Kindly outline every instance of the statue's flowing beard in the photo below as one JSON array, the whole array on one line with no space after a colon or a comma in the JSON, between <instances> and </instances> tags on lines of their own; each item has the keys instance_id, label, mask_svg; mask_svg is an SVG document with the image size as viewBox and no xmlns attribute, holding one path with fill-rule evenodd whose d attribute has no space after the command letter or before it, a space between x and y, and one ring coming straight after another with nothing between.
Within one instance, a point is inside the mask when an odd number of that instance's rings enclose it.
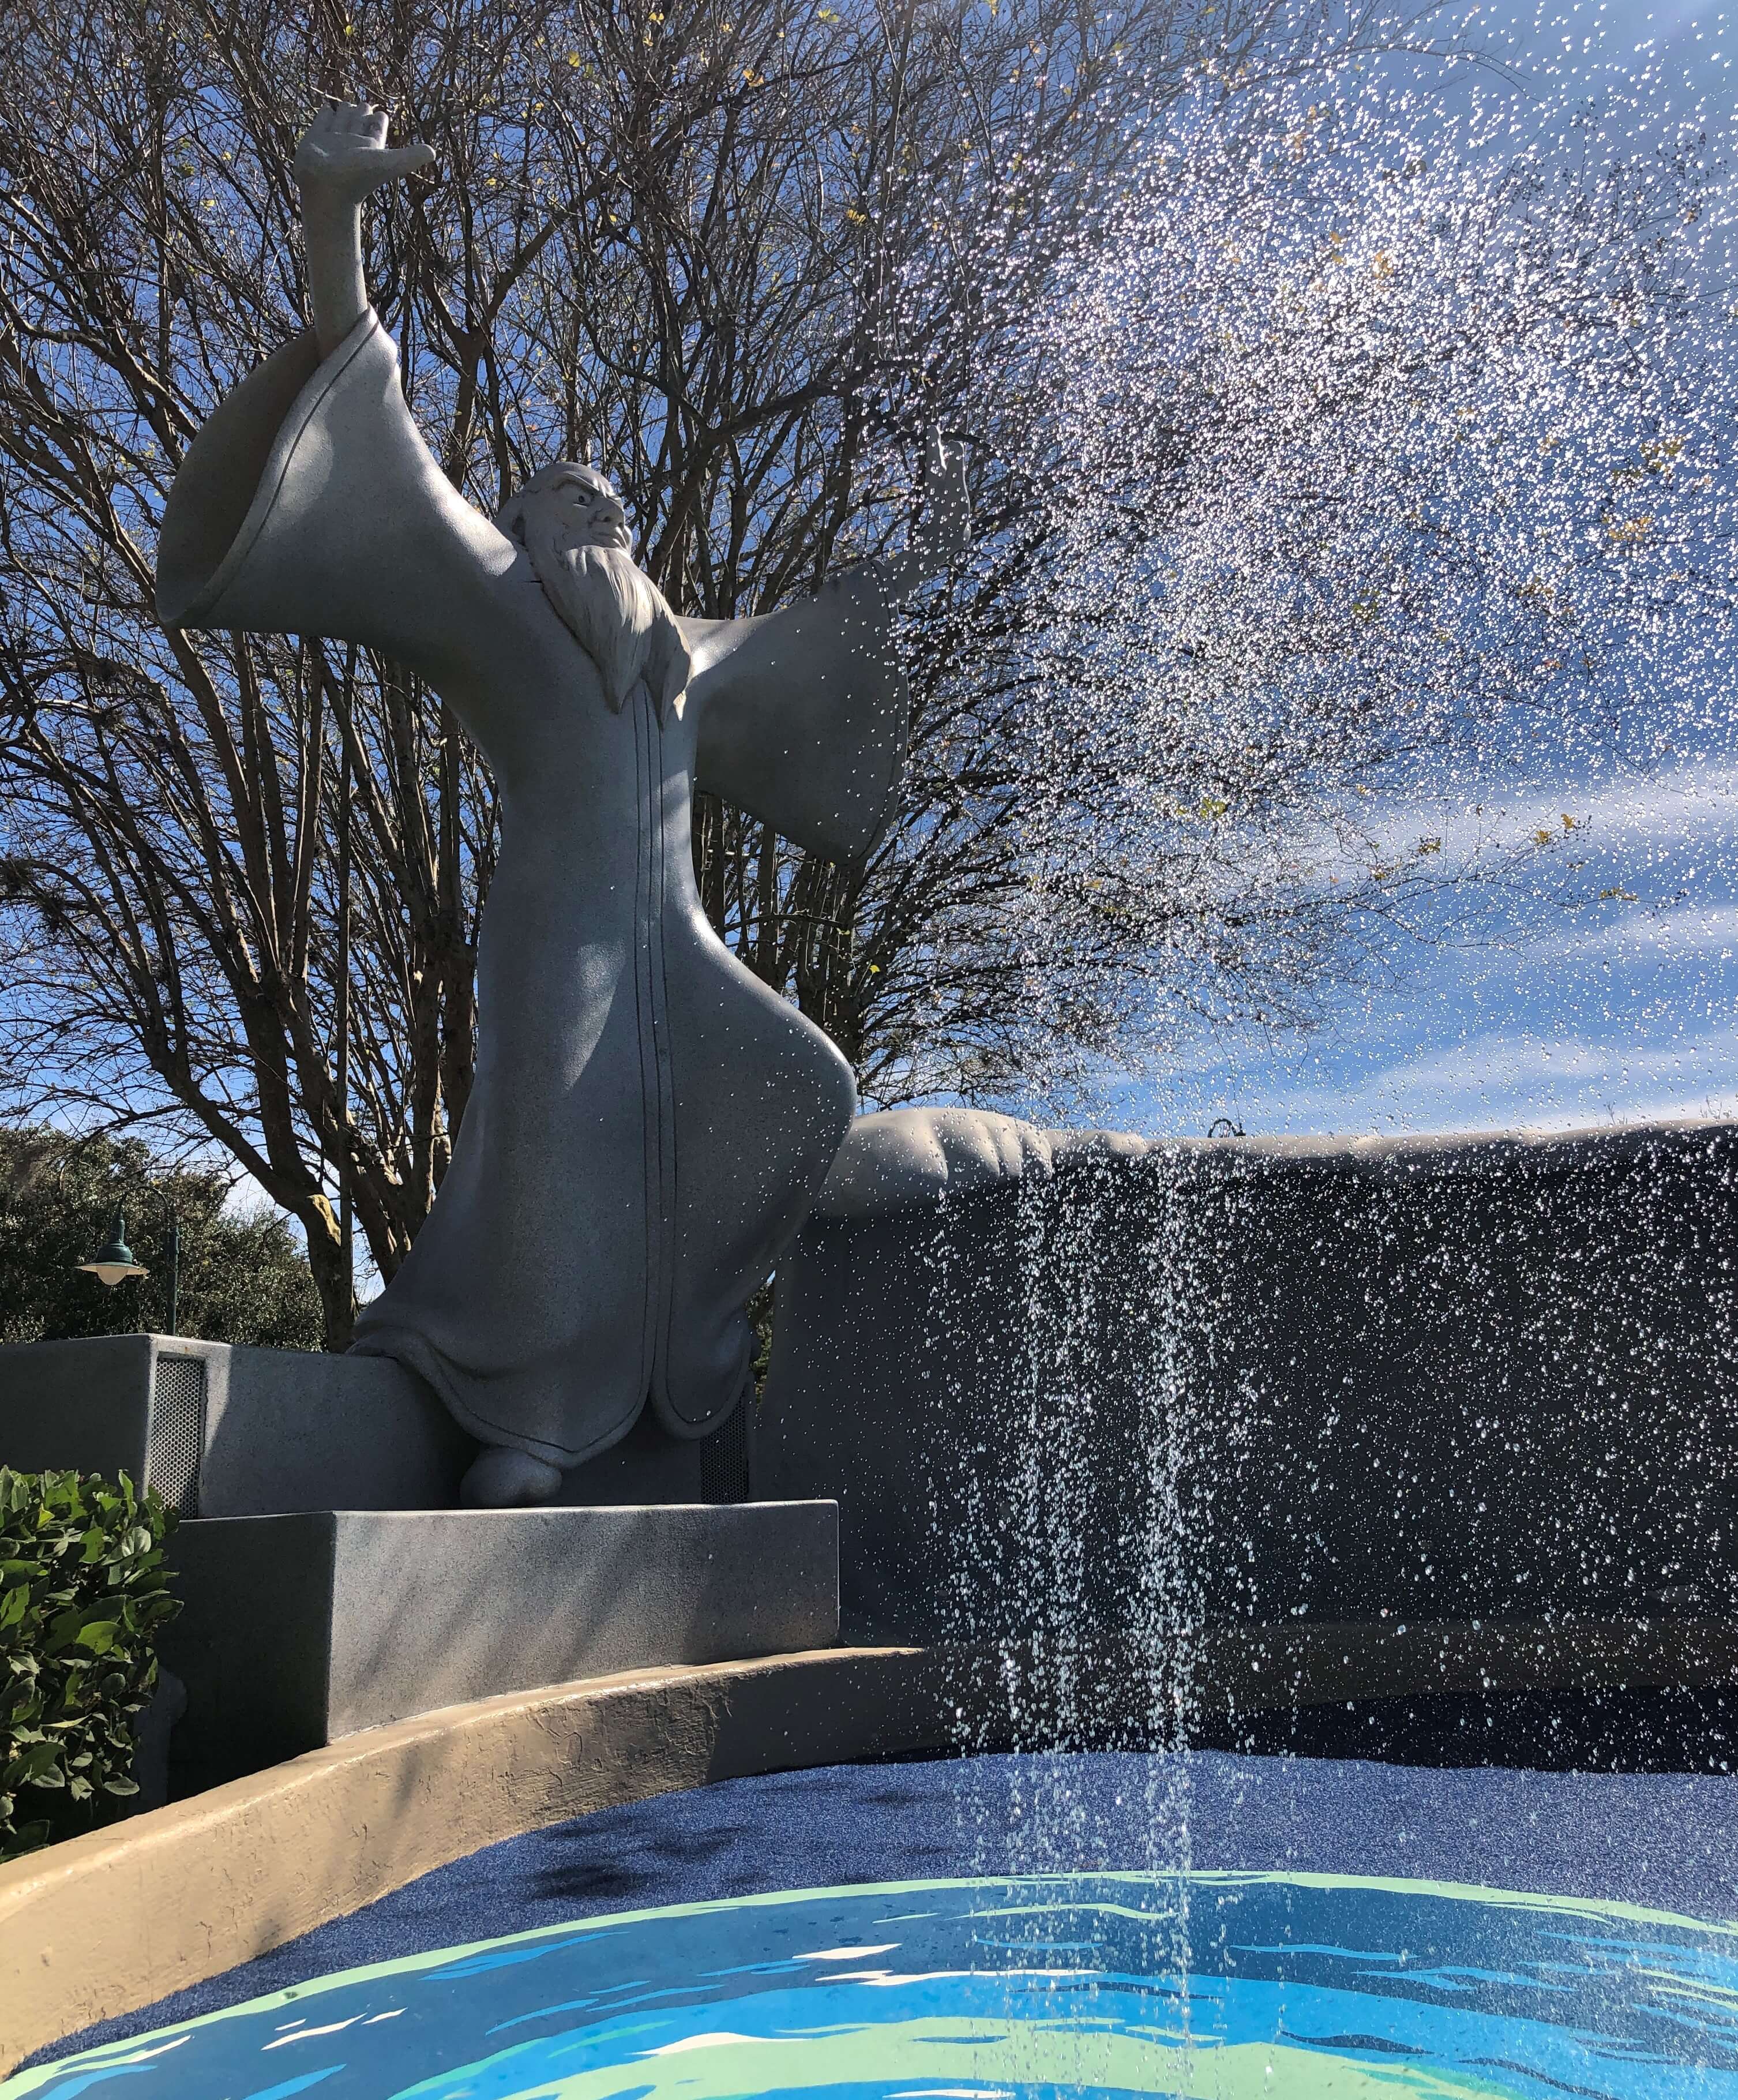
<instances>
[{"instance_id":1,"label":"statue's flowing beard","mask_svg":"<svg viewBox=\"0 0 1738 2100\"><path fill-rule=\"evenodd\" d=\"M535 574L548 600L591 659L599 674L608 706L618 712L642 676L661 717L673 709L679 717L690 667L687 647L664 597L624 550L598 545L562 546L558 542L562 523L551 506L527 503L522 512L523 539Z\"/></svg>"}]
</instances>

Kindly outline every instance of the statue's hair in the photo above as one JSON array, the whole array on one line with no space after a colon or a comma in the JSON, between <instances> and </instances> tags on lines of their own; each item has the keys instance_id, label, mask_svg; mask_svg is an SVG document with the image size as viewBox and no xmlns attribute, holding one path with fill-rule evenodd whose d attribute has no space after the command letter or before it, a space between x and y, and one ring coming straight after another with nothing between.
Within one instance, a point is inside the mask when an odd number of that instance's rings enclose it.
<instances>
[{"instance_id":1,"label":"statue's hair","mask_svg":"<svg viewBox=\"0 0 1738 2100\"><path fill-rule=\"evenodd\" d=\"M689 653L674 616L659 589L624 549L567 544L558 499L561 490L574 483L591 492L615 495L609 483L593 468L571 462L558 462L539 470L501 508L496 527L523 547L545 597L591 659L599 675L607 705L618 712L642 676L662 718L673 709L679 717L690 667Z\"/></svg>"}]
</instances>

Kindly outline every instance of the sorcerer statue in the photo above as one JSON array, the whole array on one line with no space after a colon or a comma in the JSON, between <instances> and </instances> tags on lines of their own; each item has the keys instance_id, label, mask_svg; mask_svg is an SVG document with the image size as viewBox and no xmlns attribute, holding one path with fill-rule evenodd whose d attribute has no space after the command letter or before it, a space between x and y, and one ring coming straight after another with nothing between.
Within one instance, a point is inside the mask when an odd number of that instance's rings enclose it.
<instances>
[{"instance_id":1,"label":"sorcerer statue","mask_svg":"<svg viewBox=\"0 0 1738 2100\"><path fill-rule=\"evenodd\" d=\"M466 1501L496 1504L549 1499L566 1470L622 1438L647 1403L676 1436L704 1434L739 1400L750 1361L745 1304L792 1236L850 1125L856 1100L850 1069L825 1035L732 958L705 919L691 872L690 804L696 785L718 793L806 848L838 858L867 851L892 815L906 733L906 692L889 646L892 604L955 552L965 529L959 465L930 440L931 527L917 552L849 570L808 601L756 620L679 620L633 559L625 511L609 483L587 466L559 462L535 474L491 522L457 494L426 449L402 395L395 347L367 302L360 211L373 189L433 158L425 146L388 149L383 112L342 106L318 115L297 152L314 328L279 351L220 404L190 448L165 511L157 580L161 617L173 626L318 634L374 647L429 682L487 754L500 793L503 839L479 940L479 1043L475 1083L438 1201L397 1275L359 1320L355 1347L412 1366L484 1447L464 1482Z\"/></svg>"}]
</instances>

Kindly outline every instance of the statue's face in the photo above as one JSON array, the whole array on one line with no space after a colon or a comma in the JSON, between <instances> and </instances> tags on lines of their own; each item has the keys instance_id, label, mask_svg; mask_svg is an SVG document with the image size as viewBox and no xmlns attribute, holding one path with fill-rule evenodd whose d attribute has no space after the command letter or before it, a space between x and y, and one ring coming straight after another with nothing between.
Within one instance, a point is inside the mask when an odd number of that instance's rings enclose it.
<instances>
[{"instance_id":1,"label":"statue's face","mask_svg":"<svg viewBox=\"0 0 1738 2100\"><path fill-rule=\"evenodd\" d=\"M690 666L687 651L673 615L657 587L633 562L626 512L610 483L592 467L573 462L558 462L534 474L497 513L497 527L521 546L547 600L598 668L607 704L618 712L637 681L643 676L662 716L669 709L679 716Z\"/></svg>"},{"instance_id":2,"label":"statue's face","mask_svg":"<svg viewBox=\"0 0 1738 2100\"><path fill-rule=\"evenodd\" d=\"M571 548L598 546L631 554L633 545L624 506L609 482L590 468L571 466L562 470L544 493L558 519L558 542Z\"/></svg>"}]
</instances>

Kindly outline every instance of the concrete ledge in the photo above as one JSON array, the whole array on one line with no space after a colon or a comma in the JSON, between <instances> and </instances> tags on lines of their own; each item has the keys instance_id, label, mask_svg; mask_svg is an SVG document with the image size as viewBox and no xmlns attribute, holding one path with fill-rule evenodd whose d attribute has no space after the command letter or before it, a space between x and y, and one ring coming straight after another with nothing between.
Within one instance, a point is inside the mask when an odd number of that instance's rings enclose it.
<instances>
[{"instance_id":1,"label":"concrete ledge","mask_svg":"<svg viewBox=\"0 0 1738 2100\"><path fill-rule=\"evenodd\" d=\"M897 1750L939 1748L947 1739L938 1670L915 1651L831 1650L758 1661L642 1671L482 1701L373 1730L0 1868L0 2066L7 2068L48 2042L214 1976L479 1847L579 1814L717 1780Z\"/></svg>"}]
</instances>

